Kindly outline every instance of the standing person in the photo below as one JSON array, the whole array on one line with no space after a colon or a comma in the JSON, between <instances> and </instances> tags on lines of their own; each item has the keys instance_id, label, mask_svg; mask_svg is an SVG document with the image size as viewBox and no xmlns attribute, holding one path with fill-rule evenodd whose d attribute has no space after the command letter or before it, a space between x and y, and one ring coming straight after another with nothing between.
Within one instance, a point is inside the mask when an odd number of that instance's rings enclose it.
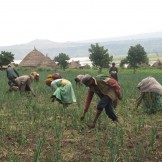
<instances>
[{"instance_id":1,"label":"standing person","mask_svg":"<svg viewBox=\"0 0 162 162\"><path fill-rule=\"evenodd\" d=\"M113 61L111 68L110 66L109 73L112 78L114 78L117 82L118 80L118 68L116 67L114 62Z\"/></svg>"},{"instance_id":2,"label":"standing person","mask_svg":"<svg viewBox=\"0 0 162 162\"><path fill-rule=\"evenodd\" d=\"M85 115L88 111L91 101L93 97L94 93L98 95L100 99L100 100L97 106L97 111L94 119L93 122L88 124L89 129L90 128L94 128L98 118L100 115L103 109L105 108L105 111L109 118L113 120L111 121L115 121L120 122L118 118L114 112L114 109L117 105L117 100L122 98L122 97L119 84L118 83L115 79L110 78L106 78L105 80L100 79L96 79L91 76L87 74L83 77L82 82L85 86L89 87L88 94L86 100L83 116L79 119L83 120L85 117Z\"/></svg>"},{"instance_id":3,"label":"standing person","mask_svg":"<svg viewBox=\"0 0 162 162\"><path fill-rule=\"evenodd\" d=\"M8 80L8 84L11 85L18 76L19 78L19 74L15 68L11 67L11 64L9 64L7 70L6 71Z\"/></svg>"}]
</instances>

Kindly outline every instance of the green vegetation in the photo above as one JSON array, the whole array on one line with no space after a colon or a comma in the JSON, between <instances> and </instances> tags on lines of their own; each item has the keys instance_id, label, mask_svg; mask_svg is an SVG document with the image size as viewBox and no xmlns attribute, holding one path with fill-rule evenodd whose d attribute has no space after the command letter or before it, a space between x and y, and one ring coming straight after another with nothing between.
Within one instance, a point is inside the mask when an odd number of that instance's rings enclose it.
<instances>
[{"instance_id":1,"label":"green vegetation","mask_svg":"<svg viewBox=\"0 0 162 162\"><path fill-rule=\"evenodd\" d=\"M10 63L14 60L14 54L13 54L10 52L1 51L0 56L0 66L9 64Z\"/></svg>"},{"instance_id":2,"label":"green vegetation","mask_svg":"<svg viewBox=\"0 0 162 162\"><path fill-rule=\"evenodd\" d=\"M128 63L130 67L134 69L134 74L135 72L135 71L138 67L139 65L144 64L148 65L149 60L147 54L144 49L144 47L143 47L139 44L135 45L137 46L131 46L128 51L128 56L126 58L122 59L120 63L120 67L124 67L122 66L126 63Z\"/></svg>"},{"instance_id":3,"label":"green vegetation","mask_svg":"<svg viewBox=\"0 0 162 162\"><path fill-rule=\"evenodd\" d=\"M112 60L113 58L113 56L109 56L108 49L104 49L104 46L99 46L99 45L97 42L94 46L94 44L91 44L91 48L89 48L89 52L90 54L89 58L91 61L94 67L98 67L99 68L99 72L102 72L102 70L104 67L108 67L108 66Z\"/></svg>"},{"instance_id":4,"label":"green vegetation","mask_svg":"<svg viewBox=\"0 0 162 162\"><path fill-rule=\"evenodd\" d=\"M67 66L68 66L68 62L66 62L70 59L68 55L64 53L59 53L59 55L54 58L54 61L58 62L58 66L59 64L60 66L64 71Z\"/></svg>"},{"instance_id":5,"label":"green vegetation","mask_svg":"<svg viewBox=\"0 0 162 162\"><path fill-rule=\"evenodd\" d=\"M10 93L6 92L8 88L6 73L5 71L0 71L0 78L1 82L0 91L0 155L0 161L7 162L58 162L138 162L160 162L162 158L162 112L150 115L144 113L143 110L142 105L137 109L135 109L135 101L139 94L138 90L136 87L139 81L150 75L156 78L162 84L162 73L161 69L138 69L134 75L131 69L119 69L119 80L123 95L123 99L119 103L116 109L118 116L122 117L124 121L123 126L116 125L103 112L99 119L95 129L88 130L87 125L93 118L95 113L95 106L97 101L97 97L93 99L90 109L84 121L80 122L80 116L82 115L84 107L84 103L88 89L84 86L80 88L76 87L74 80L74 77L79 74L86 74L88 73L94 76L98 75L98 70L94 70L90 69L86 70L66 70L56 71L61 73L63 77L71 81L77 98L77 103L71 105L65 109L57 102L52 103L50 99L52 91L44 82L48 74L56 72L42 69L39 71L40 75L40 81L32 84L36 94L36 97L32 97L32 95L22 94L15 92ZM20 74L28 74L34 69L21 69ZM108 74L108 69L103 69L102 74Z\"/></svg>"}]
</instances>

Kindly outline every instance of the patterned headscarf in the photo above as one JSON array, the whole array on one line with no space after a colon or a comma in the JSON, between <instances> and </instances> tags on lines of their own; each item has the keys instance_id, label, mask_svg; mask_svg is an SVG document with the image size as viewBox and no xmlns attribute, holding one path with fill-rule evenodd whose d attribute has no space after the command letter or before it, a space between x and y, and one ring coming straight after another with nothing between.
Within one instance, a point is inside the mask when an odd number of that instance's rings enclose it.
<instances>
[{"instance_id":1,"label":"patterned headscarf","mask_svg":"<svg viewBox=\"0 0 162 162\"><path fill-rule=\"evenodd\" d=\"M61 79L61 75L58 73L54 73L56 74L50 74L48 75L46 81L45 79L45 83L49 86L50 86L52 81L57 79Z\"/></svg>"},{"instance_id":2,"label":"patterned headscarf","mask_svg":"<svg viewBox=\"0 0 162 162\"><path fill-rule=\"evenodd\" d=\"M30 75L34 76L34 80L37 81L39 81L39 73L38 73L34 71L35 72L31 72Z\"/></svg>"},{"instance_id":3,"label":"patterned headscarf","mask_svg":"<svg viewBox=\"0 0 162 162\"><path fill-rule=\"evenodd\" d=\"M57 79L61 79L62 78L60 74L58 73L56 73L52 75L52 77L54 80Z\"/></svg>"}]
</instances>

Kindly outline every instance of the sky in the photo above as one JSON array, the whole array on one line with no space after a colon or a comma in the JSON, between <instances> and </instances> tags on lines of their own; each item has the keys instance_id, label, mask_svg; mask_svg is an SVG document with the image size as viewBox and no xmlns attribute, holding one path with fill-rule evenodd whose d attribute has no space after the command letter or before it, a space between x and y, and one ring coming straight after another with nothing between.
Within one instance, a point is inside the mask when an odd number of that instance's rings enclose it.
<instances>
[{"instance_id":1,"label":"sky","mask_svg":"<svg viewBox=\"0 0 162 162\"><path fill-rule=\"evenodd\" d=\"M79 41L89 40L93 39L112 38L131 35L162 31L162 0L0 0L0 46L7 46L11 45L27 43L36 39L47 39L56 42Z\"/></svg>"}]
</instances>

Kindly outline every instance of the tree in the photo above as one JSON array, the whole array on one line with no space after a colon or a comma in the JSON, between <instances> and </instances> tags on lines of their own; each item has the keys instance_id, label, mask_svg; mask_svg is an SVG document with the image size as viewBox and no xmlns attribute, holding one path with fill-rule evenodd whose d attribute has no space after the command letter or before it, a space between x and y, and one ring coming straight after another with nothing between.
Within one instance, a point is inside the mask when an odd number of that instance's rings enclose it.
<instances>
[{"instance_id":1,"label":"tree","mask_svg":"<svg viewBox=\"0 0 162 162\"><path fill-rule=\"evenodd\" d=\"M69 56L64 53L60 53L59 55L54 58L54 61L58 62L58 66L59 64L60 66L64 71L67 66L68 66L68 62L66 62L70 59Z\"/></svg>"},{"instance_id":2,"label":"tree","mask_svg":"<svg viewBox=\"0 0 162 162\"><path fill-rule=\"evenodd\" d=\"M2 65L7 65L12 62L13 62L14 58L14 54L13 54L10 52L1 51L0 58L0 65L2 68Z\"/></svg>"},{"instance_id":3,"label":"tree","mask_svg":"<svg viewBox=\"0 0 162 162\"><path fill-rule=\"evenodd\" d=\"M129 63L127 59L128 58L123 58L125 59L122 59L120 63L120 67L124 67L124 64L128 64Z\"/></svg>"},{"instance_id":4,"label":"tree","mask_svg":"<svg viewBox=\"0 0 162 162\"><path fill-rule=\"evenodd\" d=\"M99 45L97 42L94 46L94 44L91 44L91 48L89 48L89 52L90 54L89 58L92 62L93 66L98 67L99 69L100 74L101 72L103 67L108 66L111 61L112 61L113 57L114 56L109 57L108 49L104 49L104 47L103 46L99 46Z\"/></svg>"},{"instance_id":5,"label":"tree","mask_svg":"<svg viewBox=\"0 0 162 162\"><path fill-rule=\"evenodd\" d=\"M131 46L128 51L128 55L126 59L128 60L129 64L129 66L133 68L134 70L134 74L135 72L135 71L138 66L139 65L143 63L144 63L148 64L149 58L148 60L147 54L144 49L144 47L143 47L139 44L135 45L137 46Z\"/></svg>"}]
</instances>

